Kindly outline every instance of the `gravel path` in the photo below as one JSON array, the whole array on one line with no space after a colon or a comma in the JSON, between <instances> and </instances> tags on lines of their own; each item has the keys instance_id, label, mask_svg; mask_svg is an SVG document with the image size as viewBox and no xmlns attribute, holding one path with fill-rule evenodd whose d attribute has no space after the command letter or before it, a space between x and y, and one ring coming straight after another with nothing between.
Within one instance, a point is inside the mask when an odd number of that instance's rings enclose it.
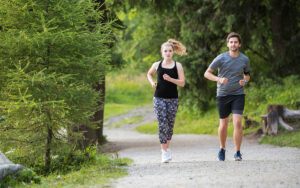
<instances>
[{"instance_id":1,"label":"gravel path","mask_svg":"<svg viewBox=\"0 0 300 188\"><path fill-rule=\"evenodd\" d=\"M222 162L217 161L218 143L218 137L207 135L174 135L172 141L171 147L173 156L172 162L165 164L160 163L160 147L157 135L147 135L138 133L133 130L135 126L128 126L126 125L116 129L105 129L104 133L108 138L110 147L118 151L119 157L125 157L133 159L134 163L128 167L129 175L123 178L114 181L112 186L121 188L128 187L132 188L137 187L173 187L243 187L284 187L300 188L300 149L289 147L277 147L269 145L259 145L256 140L250 139L244 139L242 147L243 161L239 162L234 161L233 157L234 153L233 140L229 138L227 142L226 160ZM148 119L153 111L144 109L145 115ZM151 117L153 121L156 117Z\"/></svg>"}]
</instances>

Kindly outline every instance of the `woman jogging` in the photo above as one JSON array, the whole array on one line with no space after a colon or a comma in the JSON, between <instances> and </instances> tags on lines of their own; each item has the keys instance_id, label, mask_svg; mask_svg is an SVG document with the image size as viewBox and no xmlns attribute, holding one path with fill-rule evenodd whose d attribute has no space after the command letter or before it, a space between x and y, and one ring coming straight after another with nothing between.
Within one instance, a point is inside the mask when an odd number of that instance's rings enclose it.
<instances>
[{"instance_id":1,"label":"woman jogging","mask_svg":"<svg viewBox=\"0 0 300 188\"><path fill-rule=\"evenodd\" d=\"M162 44L161 49L163 60L153 63L147 75L148 79L152 86L152 88L156 88L153 100L154 108L158 121L158 127L159 139L161 144L162 154L162 162L165 163L169 162L172 158L171 156L171 152L169 148L171 140L173 133L173 129L175 121L175 117L177 112L178 106L178 96L177 85L183 87L184 87L185 83L184 73L182 65L172 59L174 54L175 53L179 55L186 55L186 48L180 42L173 39L169 39L168 41ZM157 83L154 79L153 76L157 71Z\"/></svg>"}]
</instances>

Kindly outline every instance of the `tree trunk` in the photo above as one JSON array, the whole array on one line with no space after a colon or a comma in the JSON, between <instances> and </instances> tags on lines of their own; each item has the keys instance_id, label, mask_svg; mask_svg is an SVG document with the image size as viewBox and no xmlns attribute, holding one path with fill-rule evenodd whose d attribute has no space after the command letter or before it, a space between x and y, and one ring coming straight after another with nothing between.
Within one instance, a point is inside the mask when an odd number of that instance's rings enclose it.
<instances>
[{"instance_id":1,"label":"tree trunk","mask_svg":"<svg viewBox=\"0 0 300 188\"><path fill-rule=\"evenodd\" d=\"M100 92L101 98L99 102L98 103L99 106L101 106L101 109L95 113L94 118L95 121L99 121L99 122L97 126L96 135L98 144L103 144L105 142L105 138L103 134L103 129L104 113L105 95L105 75L103 75L103 79L102 79L97 83L97 87L96 90Z\"/></svg>"},{"instance_id":2,"label":"tree trunk","mask_svg":"<svg viewBox=\"0 0 300 188\"><path fill-rule=\"evenodd\" d=\"M79 128L79 132L83 132L84 140L80 140L79 143L79 147L82 149L87 147L92 144L93 145L99 145L105 142L105 138L103 135L103 130L104 110L105 90L105 75L103 75L103 78L99 81L94 89L98 92L100 92L101 98L100 96L100 101L98 101L98 105L101 106L100 110L99 110L94 114L93 121L97 121L100 123L97 123L96 128L91 128L85 125L80 125ZM102 21L103 23L107 22L107 10L105 4L105 0L95 0L95 2L99 6L95 7L95 9L100 11L104 11L103 18L102 16Z\"/></svg>"},{"instance_id":3,"label":"tree trunk","mask_svg":"<svg viewBox=\"0 0 300 188\"><path fill-rule=\"evenodd\" d=\"M104 113L105 93L105 75L103 75L103 78L99 81L94 89L99 92L100 92L101 98L100 96L100 101L98 101L98 105L100 106L100 110L99 110L94 114L93 121L98 123L96 124L96 128L92 128L88 126L84 125L80 125L78 131L83 133L83 135L84 139L78 141L79 147L82 149L86 148L90 145L99 145L105 143L105 138L103 135L103 127Z\"/></svg>"},{"instance_id":4,"label":"tree trunk","mask_svg":"<svg viewBox=\"0 0 300 188\"><path fill-rule=\"evenodd\" d=\"M283 17L282 13L283 9L284 1L280 0L273 0L272 2L271 21L272 39L272 44L273 46L275 59L280 60L284 57L285 49L283 45L282 35L283 31L282 32L283 28L282 16Z\"/></svg>"},{"instance_id":5,"label":"tree trunk","mask_svg":"<svg viewBox=\"0 0 300 188\"><path fill-rule=\"evenodd\" d=\"M77 140L77 145L80 149L84 149L88 147L90 145L96 145L97 138L95 130L97 130L86 125L81 125L80 124L79 129L75 130L74 128L74 131L77 131L83 134L83 139Z\"/></svg>"},{"instance_id":6,"label":"tree trunk","mask_svg":"<svg viewBox=\"0 0 300 188\"><path fill-rule=\"evenodd\" d=\"M97 104L101 106L100 110L95 113L94 118L95 121L99 121L99 123L97 126L96 134L97 138L98 146L98 151L101 144L102 144L105 142L105 138L103 134L103 128L104 114L105 96L105 75L104 73L102 78L97 84L96 90L100 92L101 97L99 102ZM108 11L105 2L105 0L95 0L95 2L100 6L98 7L94 7L100 11L103 11L103 16L101 22L103 23L107 23L108 21Z\"/></svg>"},{"instance_id":7,"label":"tree trunk","mask_svg":"<svg viewBox=\"0 0 300 188\"><path fill-rule=\"evenodd\" d=\"M48 124L47 129L47 138L46 145L45 154L44 158L46 171L48 172L50 167L51 161L51 145L53 134L51 127Z\"/></svg>"},{"instance_id":8,"label":"tree trunk","mask_svg":"<svg viewBox=\"0 0 300 188\"><path fill-rule=\"evenodd\" d=\"M284 106L282 105L268 105L267 108L267 115L262 115L261 117L263 122L262 126L263 132L268 134L277 135L278 131L278 124L285 128L285 129L290 131L294 130L294 128L286 123L285 122L284 120L287 118L300 118L300 111L298 110L290 110Z\"/></svg>"}]
</instances>

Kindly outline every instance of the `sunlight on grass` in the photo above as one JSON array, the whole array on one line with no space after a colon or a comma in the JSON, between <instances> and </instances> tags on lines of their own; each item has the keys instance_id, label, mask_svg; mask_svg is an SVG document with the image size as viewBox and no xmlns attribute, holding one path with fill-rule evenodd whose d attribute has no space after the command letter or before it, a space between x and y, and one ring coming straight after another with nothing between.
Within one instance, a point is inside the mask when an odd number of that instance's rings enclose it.
<instances>
[{"instance_id":1,"label":"sunlight on grass","mask_svg":"<svg viewBox=\"0 0 300 188\"><path fill-rule=\"evenodd\" d=\"M217 111L216 109L212 109L201 117L199 119L195 120L192 119L187 117L185 113L183 113L179 112L176 118L175 123L174 130L174 134L203 134L218 135L218 131L219 121ZM136 128L137 131L142 133L149 134L157 134L158 130L157 129L158 124L157 122L153 122L148 124L142 125ZM231 117L230 115L231 122L229 123L228 130L228 136L232 138L233 132L233 126Z\"/></svg>"},{"instance_id":2,"label":"sunlight on grass","mask_svg":"<svg viewBox=\"0 0 300 188\"><path fill-rule=\"evenodd\" d=\"M138 75L121 74L114 72L116 73L111 73L107 76L106 83L106 92L104 112L104 119L106 120L114 116L129 113L133 109L143 106L149 106L152 104L152 100L154 91L151 87L148 81L145 73L141 73Z\"/></svg>"},{"instance_id":3,"label":"sunlight on grass","mask_svg":"<svg viewBox=\"0 0 300 188\"><path fill-rule=\"evenodd\" d=\"M137 131L145 134L157 134L158 132L158 124L157 122L154 122L146 124L140 126L136 128Z\"/></svg>"},{"instance_id":4,"label":"sunlight on grass","mask_svg":"<svg viewBox=\"0 0 300 188\"><path fill-rule=\"evenodd\" d=\"M122 125L129 124L137 124L141 122L142 122L143 117L142 115L138 115L136 116L132 116L128 118L126 118L114 125L114 127L118 128L119 127Z\"/></svg>"},{"instance_id":5,"label":"sunlight on grass","mask_svg":"<svg viewBox=\"0 0 300 188\"><path fill-rule=\"evenodd\" d=\"M152 102L152 98L154 93L154 90L149 83L146 76L146 73L142 73L139 75L130 75L114 73L112 73L107 76L106 85L106 96L105 98L106 104L112 103L123 104L130 104L141 105L147 103Z\"/></svg>"},{"instance_id":6,"label":"sunlight on grass","mask_svg":"<svg viewBox=\"0 0 300 188\"><path fill-rule=\"evenodd\" d=\"M116 104L110 103L105 105L104 116L104 120L105 120L118 115L125 114L130 112L130 110L134 109L138 106L130 104Z\"/></svg>"},{"instance_id":7,"label":"sunlight on grass","mask_svg":"<svg viewBox=\"0 0 300 188\"><path fill-rule=\"evenodd\" d=\"M218 126L219 122L218 117L217 110L213 109L200 116L198 119L194 119L186 118L188 115L186 112L184 113L179 112L177 117L175 123L174 133L177 134L181 133L206 134L211 134L216 135L217 133Z\"/></svg>"}]
</instances>

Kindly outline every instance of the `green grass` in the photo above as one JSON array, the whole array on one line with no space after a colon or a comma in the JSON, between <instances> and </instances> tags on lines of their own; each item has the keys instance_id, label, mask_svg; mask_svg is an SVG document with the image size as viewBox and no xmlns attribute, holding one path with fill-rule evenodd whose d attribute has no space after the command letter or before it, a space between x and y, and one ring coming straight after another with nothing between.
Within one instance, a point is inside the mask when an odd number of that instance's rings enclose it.
<instances>
[{"instance_id":1,"label":"green grass","mask_svg":"<svg viewBox=\"0 0 300 188\"><path fill-rule=\"evenodd\" d=\"M219 122L217 111L216 109L212 109L197 119L192 119L192 118L188 116L188 114L179 111L176 118L174 128L174 134L207 134L216 135L218 134L218 130ZM142 133L149 134L157 134L157 125L158 127L157 122L153 122L148 124L142 125L136 128L137 131ZM233 126L231 122L230 121L228 128L228 136L232 137L233 133Z\"/></svg>"},{"instance_id":2,"label":"green grass","mask_svg":"<svg viewBox=\"0 0 300 188\"><path fill-rule=\"evenodd\" d=\"M127 74L123 71L121 74L117 72L112 73L107 76L106 85L105 119L121 114L127 113L132 109L144 106L151 106L154 91L151 87L146 77L146 73L136 74ZM246 102L245 115L254 120L260 123L261 119L259 116L266 113L266 105L274 103L282 104L286 104L288 107L295 108L299 102L299 87L294 87L295 84L299 84L297 78L291 77L283 80L281 85L275 84L271 81L262 86L252 83L251 87L246 89ZM192 110L188 107L184 110L179 109L175 122L174 129L174 134L185 134L189 133L194 134L206 134L217 135L219 122L217 109L215 106L215 101L213 101L211 108L205 112L188 113ZM296 138L299 137L299 133L295 133L289 134L285 132L282 136L281 133L276 137L268 138L264 138L264 142L272 143L276 145L285 145L298 147L299 143ZM157 134L157 122L154 122L137 127L137 131L148 134ZM228 130L228 136L232 138L233 132L233 128L231 115ZM244 134L248 134L257 131L260 127L260 126L252 128L243 131ZM124 120L120 124L126 124L128 123ZM292 85L292 88L284 89L285 88ZM291 96L293 97L291 101Z\"/></svg>"},{"instance_id":3,"label":"green grass","mask_svg":"<svg viewBox=\"0 0 300 188\"><path fill-rule=\"evenodd\" d=\"M285 121L295 129L295 131L288 131L283 128L284 127L279 126L278 129L278 134L275 136L268 135L264 135L264 136L260 142L262 144L270 144L280 146L287 146L300 148L300 119L286 119Z\"/></svg>"},{"instance_id":4,"label":"green grass","mask_svg":"<svg viewBox=\"0 0 300 188\"><path fill-rule=\"evenodd\" d=\"M127 175L126 169L119 167L126 166L132 162L132 160L124 158L120 159L107 154L102 154L97 156L96 164L95 164L81 168L81 170L68 173L63 175L61 174L52 174L46 177L43 177L41 184L32 184L24 187L38 187L36 188L45 187L91 187L89 186L96 187L104 187L110 184L111 180L122 177Z\"/></svg>"},{"instance_id":5,"label":"green grass","mask_svg":"<svg viewBox=\"0 0 300 188\"><path fill-rule=\"evenodd\" d=\"M281 146L287 146L300 148L300 131L294 132L292 133L285 131L281 133L280 133L276 136L264 136L260 143L263 144L269 144Z\"/></svg>"},{"instance_id":6,"label":"green grass","mask_svg":"<svg viewBox=\"0 0 300 188\"><path fill-rule=\"evenodd\" d=\"M174 134L203 134L218 135L218 124L219 120L215 110L211 110L206 113L201 117L199 119L195 120L190 119L186 114L179 112L176 118L174 130ZM290 132L280 128L278 136L270 136L266 135L260 142L262 144L270 144L280 146L287 146L300 148L300 130L294 132ZM146 134L157 134L158 128L157 122L153 122L140 126L136 128L137 131ZM256 131L261 128L260 124L259 126L243 130L243 135L248 134ZM228 136L231 137L233 136L233 125L230 121L228 129Z\"/></svg>"},{"instance_id":7,"label":"green grass","mask_svg":"<svg viewBox=\"0 0 300 188\"><path fill-rule=\"evenodd\" d=\"M244 128L243 133L244 135L248 134L258 131L261 127L262 126L258 126L256 127L245 129Z\"/></svg>"},{"instance_id":8,"label":"green grass","mask_svg":"<svg viewBox=\"0 0 300 188\"><path fill-rule=\"evenodd\" d=\"M136 128L137 131L145 134L156 134L158 133L158 129L157 131L158 127L157 122L154 122L146 124L140 126Z\"/></svg>"},{"instance_id":9,"label":"green grass","mask_svg":"<svg viewBox=\"0 0 300 188\"><path fill-rule=\"evenodd\" d=\"M154 90L151 86L147 79L146 74L147 73L142 73L139 75L129 75L116 73L112 73L107 76L106 83L106 93L105 100L106 104L112 103L117 104L126 104L141 105L147 103L149 103L149 100L152 101Z\"/></svg>"},{"instance_id":10,"label":"green grass","mask_svg":"<svg viewBox=\"0 0 300 188\"><path fill-rule=\"evenodd\" d=\"M177 134L182 133L203 134L208 134L217 135L218 131L218 127L219 121L217 111L216 109L213 109L201 115L199 115L199 118L188 118L189 114L185 112L186 113L182 113L179 111L175 122L174 133Z\"/></svg>"},{"instance_id":11,"label":"green grass","mask_svg":"<svg viewBox=\"0 0 300 188\"><path fill-rule=\"evenodd\" d=\"M136 124L142 122L143 116L141 115L137 115L139 116L132 116L128 118L124 119L113 126L117 128L121 126L121 125L130 124Z\"/></svg>"},{"instance_id":12,"label":"green grass","mask_svg":"<svg viewBox=\"0 0 300 188\"><path fill-rule=\"evenodd\" d=\"M125 114L131 112L129 111L138 107L136 105L128 104L121 104L107 103L109 104L105 104L104 116L104 120L106 120L110 118L118 115Z\"/></svg>"},{"instance_id":13,"label":"green grass","mask_svg":"<svg viewBox=\"0 0 300 188\"><path fill-rule=\"evenodd\" d=\"M131 75L122 74L115 72L108 75L107 74L106 85L105 107L104 110L104 119L108 119L114 116L128 113L131 110L143 106L150 106L152 103L152 101L154 90L149 83L146 76L146 73L142 73L138 75L135 74Z\"/></svg>"}]
</instances>

